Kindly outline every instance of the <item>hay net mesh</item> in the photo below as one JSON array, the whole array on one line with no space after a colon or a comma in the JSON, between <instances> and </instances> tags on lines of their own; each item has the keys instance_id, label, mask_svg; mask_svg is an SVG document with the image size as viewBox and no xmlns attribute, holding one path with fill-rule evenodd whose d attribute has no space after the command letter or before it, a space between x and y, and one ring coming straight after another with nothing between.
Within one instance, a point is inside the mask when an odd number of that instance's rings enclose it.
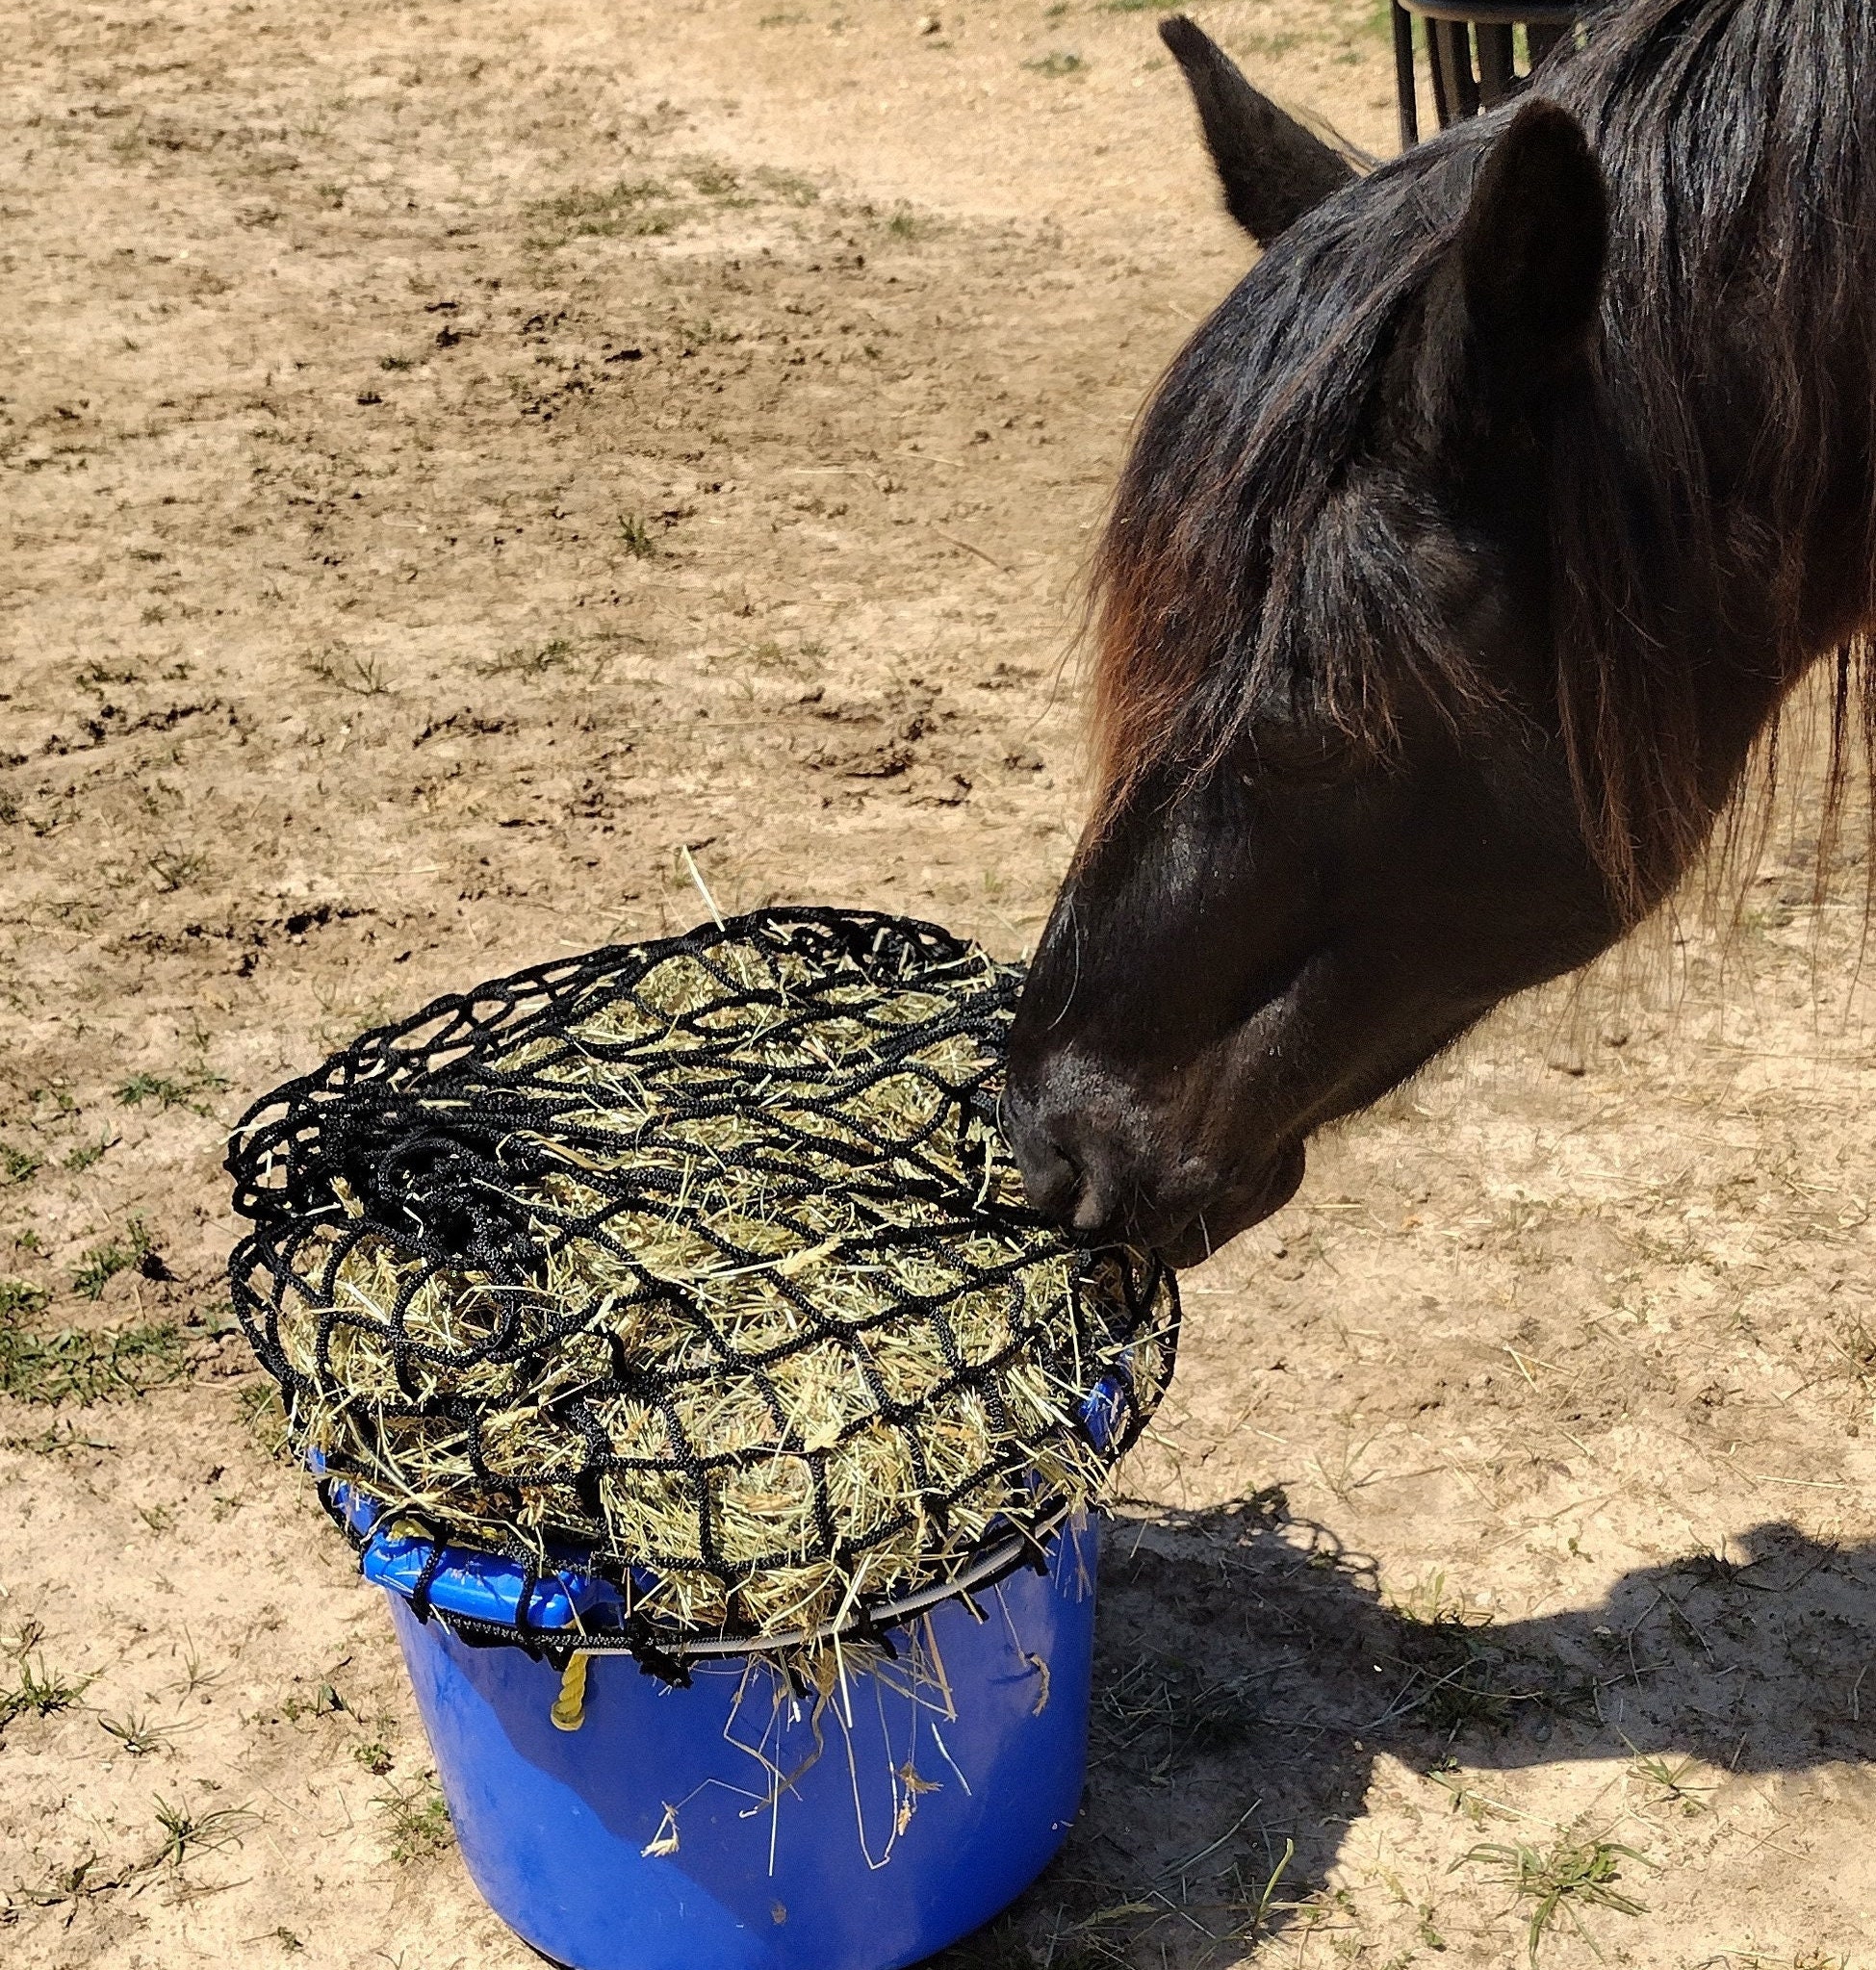
<instances>
[{"instance_id":1,"label":"hay net mesh","mask_svg":"<svg viewBox=\"0 0 1876 1970\"><path fill-rule=\"evenodd\" d=\"M861 912L793 908L520 973L372 1034L249 1111L230 1148L237 1209L255 1224L231 1260L235 1310L260 1360L281 1387L293 1447L424 1537L612 1581L629 1628L647 1637L790 1635L829 1623L865 1628L873 1609L959 1573L990 1545L1097 1498L1114 1461L1137 1437L1171 1372L1178 1306L1171 1273L1129 1248L1084 1249L1031 1211L995 1122L1002 1055L1021 971L931 926Z\"/></svg>"}]
</instances>

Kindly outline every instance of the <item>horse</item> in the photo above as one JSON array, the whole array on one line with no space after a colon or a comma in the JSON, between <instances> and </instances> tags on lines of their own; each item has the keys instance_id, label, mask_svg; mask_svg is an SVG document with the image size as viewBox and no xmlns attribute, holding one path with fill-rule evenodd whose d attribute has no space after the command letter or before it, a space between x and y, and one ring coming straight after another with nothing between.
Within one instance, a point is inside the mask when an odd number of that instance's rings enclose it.
<instances>
[{"instance_id":1,"label":"horse","mask_svg":"<svg viewBox=\"0 0 1876 1970\"><path fill-rule=\"evenodd\" d=\"M1876 0L1630 0L1545 60L1522 97L1370 169L1277 109L1186 18L1161 29L1191 84L1228 208L1265 250L1167 371L1141 421L1096 554L1092 588L1094 806L1037 949L1012 1029L1003 1114L1033 1205L1090 1240L1129 1240L1189 1266L1286 1203L1302 1179L1308 1138L1406 1080L1508 996L1574 970L1614 944L1667 898L1739 800L1754 750L1812 665L1835 665L1832 786L1870 740L1868 629L1876 601Z\"/></svg>"}]
</instances>

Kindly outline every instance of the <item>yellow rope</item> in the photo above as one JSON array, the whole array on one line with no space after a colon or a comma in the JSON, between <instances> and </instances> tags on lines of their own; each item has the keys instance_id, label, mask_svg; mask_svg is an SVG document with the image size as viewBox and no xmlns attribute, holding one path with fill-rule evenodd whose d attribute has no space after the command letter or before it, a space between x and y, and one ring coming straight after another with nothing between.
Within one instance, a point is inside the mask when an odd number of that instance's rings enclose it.
<instances>
[{"instance_id":1,"label":"yellow rope","mask_svg":"<svg viewBox=\"0 0 1876 1970\"><path fill-rule=\"evenodd\" d=\"M557 1729L570 1732L578 1730L583 1720L588 1657L586 1653L577 1651L572 1654L562 1675L560 1691L551 1709L551 1720Z\"/></svg>"}]
</instances>

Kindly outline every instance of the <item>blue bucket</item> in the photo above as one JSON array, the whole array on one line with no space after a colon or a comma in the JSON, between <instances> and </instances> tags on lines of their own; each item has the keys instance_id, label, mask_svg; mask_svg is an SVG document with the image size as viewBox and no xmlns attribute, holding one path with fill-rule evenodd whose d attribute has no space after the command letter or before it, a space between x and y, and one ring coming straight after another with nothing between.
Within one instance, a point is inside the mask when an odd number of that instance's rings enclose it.
<instances>
[{"instance_id":1,"label":"blue bucket","mask_svg":"<svg viewBox=\"0 0 1876 1970\"><path fill-rule=\"evenodd\" d=\"M988 1921L1025 1888L1058 1850L1077 1810L1085 1772L1098 1539L1094 1522L1078 1514L1048 1540L1045 1570L1020 1569L976 1594L941 1599L889 1633L892 1654L864 1650L828 1693L800 1692L759 1655L699 1659L687 1687L667 1686L624 1653L577 1656L566 1674L517 1646L474 1646L411 1605L416 1592L437 1615L564 1628L613 1589L578 1574L529 1575L510 1561L402 1537L340 1485L334 1501L365 1538L364 1576L384 1586L464 1862L492 1909L535 1950L573 1970L895 1970L933 1954Z\"/></svg>"}]
</instances>

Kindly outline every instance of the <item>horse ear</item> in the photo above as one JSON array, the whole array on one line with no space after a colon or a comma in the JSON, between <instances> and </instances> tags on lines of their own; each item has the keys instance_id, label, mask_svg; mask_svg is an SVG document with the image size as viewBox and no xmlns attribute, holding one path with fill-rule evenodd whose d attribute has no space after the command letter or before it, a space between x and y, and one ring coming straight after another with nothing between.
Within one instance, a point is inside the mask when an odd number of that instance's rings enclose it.
<instances>
[{"instance_id":1,"label":"horse ear","mask_svg":"<svg viewBox=\"0 0 1876 1970\"><path fill-rule=\"evenodd\" d=\"M1178 63L1191 89L1230 215L1259 244L1268 244L1297 219L1357 175L1349 160L1298 122L1249 84L1236 64L1188 17L1174 14L1159 23L1160 38Z\"/></svg>"},{"instance_id":2,"label":"horse ear","mask_svg":"<svg viewBox=\"0 0 1876 1970\"><path fill-rule=\"evenodd\" d=\"M1597 324L1607 239L1607 193L1602 171L1575 116L1555 103L1534 99L1521 108L1488 154L1475 184L1453 251L1432 298L1435 334L1444 345L1448 407L1460 390L1482 406L1532 400L1586 352Z\"/></svg>"}]
</instances>

